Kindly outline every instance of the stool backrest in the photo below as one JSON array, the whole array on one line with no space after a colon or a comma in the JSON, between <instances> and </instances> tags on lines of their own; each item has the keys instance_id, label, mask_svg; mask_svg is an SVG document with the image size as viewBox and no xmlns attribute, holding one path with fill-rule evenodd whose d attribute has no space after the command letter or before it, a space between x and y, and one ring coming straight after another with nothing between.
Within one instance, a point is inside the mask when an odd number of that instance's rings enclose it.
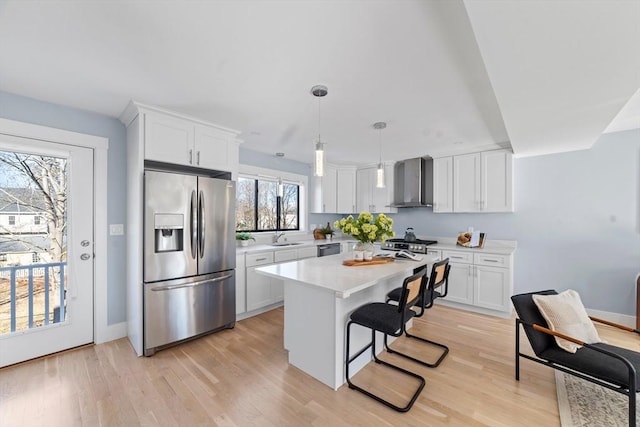
<instances>
[{"instance_id":1,"label":"stool backrest","mask_svg":"<svg viewBox=\"0 0 640 427\"><path fill-rule=\"evenodd\" d=\"M450 272L449 258L444 259L444 260L434 263L432 269L430 277L429 285L429 289L434 290L444 285L448 282L449 270Z\"/></svg>"},{"instance_id":2,"label":"stool backrest","mask_svg":"<svg viewBox=\"0 0 640 427\"><path fill-rule=\"evenodd\" d=\"M404 310L412 307L422 300L422 297L426 287L426 271L424 269L404 279L401 297L400 301L398 303L398 312L404 312Z\"/></svg>"}]
</instances>

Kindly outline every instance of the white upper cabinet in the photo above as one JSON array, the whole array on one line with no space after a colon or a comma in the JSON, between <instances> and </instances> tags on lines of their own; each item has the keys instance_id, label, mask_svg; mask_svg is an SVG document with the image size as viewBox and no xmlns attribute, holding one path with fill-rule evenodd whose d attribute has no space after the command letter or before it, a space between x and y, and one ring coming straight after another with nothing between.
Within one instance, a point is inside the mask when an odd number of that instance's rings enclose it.
<instances>
[{"instance_id":1,"label":"white upper cabinet","mask_svg":"<svg viewBox=\"0 0 640 427\"><path fill-rule=\"evenodd\" d=\"M512 178L513 174L512 163L512 155L509 151L500 150L498 151L490 151L481 153L481 188L482 194L481 198L482 206L482 211L491 212L513 212L513 199Z\"/></svg>"},{"instance_id":2,"label":"white upper cabinet","mask_svg":"<svg viewBox=\"0 0 640 427\"><path fill-rule=\"evenodd\" d=\"M356 204L356 172L355 168L337 167L337 200L336 213L351 213L355 212Z\"/></svg>"},{"instance_id":3,"label":"white upper cabinet","mask_svg":"<svg viewBox=\"0 0 640 427\"><path fill-rule=\"evenodd\" d=\"M453 157L446 157L444 158L434 159L433 164L434 191L433 194L433 211L442 213L445 212L453 212Z\"/></svg>"},{"instance_id":4,"label":"white upper cabinet","mask_svg":"<svg viewBox=\"0 0 640 427\"><path fill-rule=\"evenodd\" d=\"M145 159L150 160L182 164L189 164L193 159L193 150L194 128L192 124L184 120L149 113L145 115L145 134L144 147Z\"/></svg>"},{"instance_id":5,"label":"white upper cabinet","mask_svg":"<svg viewBox=\"0 0 640 427\"><path fill-rule=\"evenodd\" d=\"M236 177L239 160L239 141L236 139L238 132L194 119L187 118L156 110L151 107L141 106L139 110L140 115L144 117L144 129L143 136L145 160L151 160L160 162L232 172L232 176ZM137 104L132 108L138 108Z\"/></svg>"},{"instance_id":6,"label":"white upper cabinet","mask_svg":"<svg viewBox=\"0 0 640 427\"><path fill-rule=\"evenodd\" d=\"M512 182L513 178L512 159L512 153L506 150L491 151L434 159L434 212L513 212L513 195Z\"/></svg>"},{"instance_id":7,"label":"white upper cabinet","mask_svg":"<svg viewBox=\"0 0 640 427\"><path fill-rule=\"evenodd\" d=\"M453 157L454 168L453 197L454 208L456 212L476 212L481 210L481 170L480 153L462 155Z\"/></svg>"},{"instance_id":8,"label":"white upper cabinet","mask_svg":"<svg viewBox=\"0 0 640 427\"><path fill-rule=\"evenodd\" d=\"M337 167L325 163L325 165L323 177L312 177L311 184L311 204L310 213L337 213Z\"/></svg>"},{"instance_id":9,"label":"white upper cabinet","mask_svg":"<svg viewBox=\"0 0 640 427\"><path fill-rule=\"evenodd\" d=\"M376 188L377 174L377 167L373 167L358 169L356 175L356 203L357 213L365 211L373 213L395 213L398 209L390 207L393 200L393 165L385 165L385 188Z\"/></svg>"},{"instance_id":10,"label":"white upper cabinet","mask_svg":"<svg viewBox=\"0 0 640 427\"><path fill-rule=\"evenodd\" d=\"M194 151L193 165L209 169L223 170L227 170L226 166L230 164L237 164L239 161L239 155L237 147L228 133L219 130L215 128L201 125L195 126L193 153Z\"/></svg>"}]
</instances>

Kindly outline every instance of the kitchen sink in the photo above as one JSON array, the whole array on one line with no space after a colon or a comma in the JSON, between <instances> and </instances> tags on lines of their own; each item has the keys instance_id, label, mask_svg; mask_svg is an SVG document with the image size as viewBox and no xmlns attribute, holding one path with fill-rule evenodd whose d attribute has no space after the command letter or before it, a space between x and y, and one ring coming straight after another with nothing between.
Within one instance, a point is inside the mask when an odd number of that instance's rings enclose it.
<instances>
[{"instance_id":1,"label":"kitchen sink","mask_svg":"<svg viewBox=\"0 0 640 427\"><path fill-rule=\"evenodd\" d=\"M291 246L304 244L301 242L284 242L282 243L275 243L271 245L273 246L278 247L287 246Z\"/></svg>"}]
</instances>

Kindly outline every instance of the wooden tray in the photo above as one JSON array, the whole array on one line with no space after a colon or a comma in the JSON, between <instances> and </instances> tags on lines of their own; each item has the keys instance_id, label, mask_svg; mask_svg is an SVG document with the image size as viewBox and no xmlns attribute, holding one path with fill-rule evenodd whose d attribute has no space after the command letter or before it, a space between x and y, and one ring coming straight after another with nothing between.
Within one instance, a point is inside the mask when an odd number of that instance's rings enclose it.
<instances>
[{"instance_id":1,"label":"wooden tray","mask_svg":"<svg viewBox=\"0 0 640 427\"><path fill-rule=\"evenodd\" d=\"M395 261L394 260L394 258L389 257L387 258L375 258L369 261L344 260L342 264L346 266L360 266L373 265L384 264Z\"/></svg>"}]
</instances>

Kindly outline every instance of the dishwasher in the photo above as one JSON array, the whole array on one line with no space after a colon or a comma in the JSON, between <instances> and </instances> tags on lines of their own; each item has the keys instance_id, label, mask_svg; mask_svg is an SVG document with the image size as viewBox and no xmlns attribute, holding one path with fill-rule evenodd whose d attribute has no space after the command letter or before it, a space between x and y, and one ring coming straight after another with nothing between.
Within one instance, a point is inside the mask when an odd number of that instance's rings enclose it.
<instances>
[{"instance_id":1,"label":"dishwasher","mask_svg":"<svg viewBox=\"0 0 640 427\"><path fill-rule=\"evenodd\" d=\"M317 246L317 257L321 257L331 255L339 254L341 251L341 244L339 243L330 243L326 244L321 244Z\"/></svg>"}]
</instances>

